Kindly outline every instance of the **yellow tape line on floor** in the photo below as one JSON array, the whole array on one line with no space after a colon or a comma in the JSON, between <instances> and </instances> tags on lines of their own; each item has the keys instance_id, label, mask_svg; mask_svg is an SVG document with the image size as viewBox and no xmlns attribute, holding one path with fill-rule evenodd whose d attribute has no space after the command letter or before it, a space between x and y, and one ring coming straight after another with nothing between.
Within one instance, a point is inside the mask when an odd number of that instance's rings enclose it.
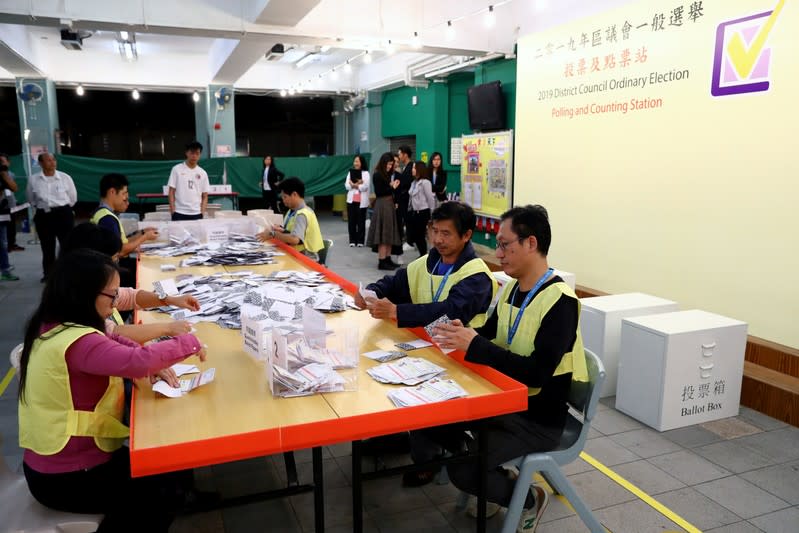
<instances>
[{"instance_id":1,"label":"yellow tape line on floor","mask_svg":"<svg viewBox=\"0 0 799 533\"><path fill-rule=\"evenodd\" d=\"M9 384L13 378L15 373L15 368L11 367L4 378L0 384L0 397L2 396L6 389Z\"/></svg>"},{"instance_id":2,"label":"yellow tape line on floor","mask_svg":"<svg viewBox=\"0 0 799 533\"><path fill-rule=\"evenodd\" d=\"M661 514L672 521L677 524L689 533L701 533L701 531L649 495L585 452L581 452L580 457L585 461L615 482L630 492L649 505Z\"/></svg>"}]
</instances>

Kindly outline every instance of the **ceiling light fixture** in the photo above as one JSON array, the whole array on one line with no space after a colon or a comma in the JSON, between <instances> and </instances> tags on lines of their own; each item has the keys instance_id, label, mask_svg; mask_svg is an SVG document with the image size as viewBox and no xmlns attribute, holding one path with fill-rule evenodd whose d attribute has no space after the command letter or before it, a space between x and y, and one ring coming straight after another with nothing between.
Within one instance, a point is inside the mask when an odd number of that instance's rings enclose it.
<instances>
[{"instance_id":1,"label":"ceiling light fixture","mask_svg":"<svg viewBox=\"0 0 799 533\"><path fill-rule=\"evenodd\" d=\"M495 25L496 19L494 11L494 5L489 5L485 20L486 27L491 28Z\"/></svg>"},{"instance_id":2,"label":"ceiling light fixture","mask_svg":"<svg viewBox=\"0 0 799 533\"><path fill-rule=\"evenodd\" d=\"M280 93L281 97L286 97L287 95L287 91L284 87L284 89L281 89Z\"/></svg>"},{"instance_id":3,"label":"ceiling light fixture","mask_svg":"<svg viewBox=\"0 0 799 533\"><path fill-rule=\"evenodd\" d=\"M140 94L138 90L136 89L135 88L132 92L132 99L138 101L140 98Z\"/></svg>"},{"instance_id":4,"label":"ceiling light fixture","mask_svg":"<svg viewBox=\"0 0 799 533\"><path fill-rule=\"evenodd\" d=\"M198 92L198 91L195 90L193 93L192 98L194 102L199 102L200 100L200 96Z\"/></svg>"},{"instance_id":5,"label":"ceiling light fixture","mask_svg":"<svg viewBox=\"0 0 799 533\"><path fill-rule=\"evenodd\" d=\"M446 36L446 40L450 41L454 40L456 34L455 29L453 25L451 20L447 20Z\"/></svg>"},{"instance_id":6,"label":"ceiling light fixture","mask_svg":"<svg viewBox=\"0 0 799 533\"><path fill-rule=\"evenodd\" d=\"M83 96L85 93L85 91L82 85L80 84L79 84L76 89L76 94L79 96Z\"/></svg>"},{"instance_id":7,"label":"ceiling light fixture","mask_svg":"<svg viewBox=\"0 0 799 533\"><path fill-rule=\"evenodd\" d=\"M135 34L134 32L120 31L117 40L118 50L121 56L127 61L133 61L137 60L138 56Z\"/></svg>"},{"instance_id":8,"label":"ceiling light fixture","mask_svg":"<svg viewBox=\"0 0 799 533\"><path fill-rule=\"evenodd\" d=\"M290 96L294 96L296 92L294 87L291 87L288 92L288 93Z\"/></svg>"}]
</instances>

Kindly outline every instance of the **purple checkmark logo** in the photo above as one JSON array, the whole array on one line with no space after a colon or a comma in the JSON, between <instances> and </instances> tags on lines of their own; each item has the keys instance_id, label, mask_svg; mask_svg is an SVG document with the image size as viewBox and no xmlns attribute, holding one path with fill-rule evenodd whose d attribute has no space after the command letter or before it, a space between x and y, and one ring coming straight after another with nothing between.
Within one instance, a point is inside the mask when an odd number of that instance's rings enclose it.
<instances>
[{"instance_id":1,"label":"purple checkmark logo","mask_svg":"<svg viewBox=\"0 0 799 533\"><path fill-rule=\"evenodd\" d=\"M717 29L714 62L712 75L711 94L717 97L738 94L767 91L770 85L771 48L767 46L768 38L786 1L780 0L774 10L720 23Z\"/></svg>"}]
</instances>

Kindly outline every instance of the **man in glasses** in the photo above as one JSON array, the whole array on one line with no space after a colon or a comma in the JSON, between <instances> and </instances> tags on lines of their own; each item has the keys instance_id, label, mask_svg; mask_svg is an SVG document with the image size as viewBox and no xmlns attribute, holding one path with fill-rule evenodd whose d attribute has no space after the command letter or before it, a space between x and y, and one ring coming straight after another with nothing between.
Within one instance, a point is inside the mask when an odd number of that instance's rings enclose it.
<instances>
[{"instance_id":1,"label":"man in glasses","mask_svg":"<svg viewBox=\"0 0 799 533\"><path fill-rule=\"evenodd\" d=\"M398 327L411 327L424 326L444 315L475 327L483 325L487 318L486 313L497 290L497 284L486 264L477 256L470 241L476 224L476 218L471 206L458 202L445 202L432 212L429 234L433 247L428 254L416 260L397 272L367 286L368 290L373 290L379 298L366 301L356 292L355 303L362 309L368 309L374 318L396 319Z\"/></svg>"},{"instance_id":2,"label":"man in glasses","mask_svg":"<svg viewBox=\"0 0 799 533\"><path fill-rule=\"evenodd\" d=\"M567 419L567 400L572 381L589 381L579 325L580 304L574 292L548 265L547 256L551 240L551 230L546 209L539 205L512 208L502 215L496 253L504 272L515 279L502 288L496 309L485 324L476 330L465 326L460 320L437 328L434 334L441 347L465 351L465 361L487 365L528 386L528 411L492 418L485 423L488 455L488 511L490 515L509 505L516 480L498 466L510 460L530 453L552 450L558 445ZM471 427L467 424L450 425L411 433L412 455L416 462L431 460L441 446L458 448L462 444L473 445L464 433ZM544 488L534 485L528 494L518 531L534 531L546 506L548 495ZM453 464L448 467L450 478L459 489L472 494L477 494L479 473L475 464Z\"/></svg>"}]
</instances>

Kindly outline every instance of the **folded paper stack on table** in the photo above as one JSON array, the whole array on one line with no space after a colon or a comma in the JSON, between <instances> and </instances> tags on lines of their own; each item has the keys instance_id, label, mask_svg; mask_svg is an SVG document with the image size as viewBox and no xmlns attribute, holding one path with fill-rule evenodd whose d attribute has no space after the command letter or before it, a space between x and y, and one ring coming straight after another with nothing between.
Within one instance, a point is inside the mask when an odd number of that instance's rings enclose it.
<instances>
[{"instance_id":1,"label":"folded paper stack on table","mask_svg":"<svg viewBox=\"0 0 799 533\"><path fill-rule=\"evenodd\" d=\"M434 378L414 387L405 387L395 390L390 391L388 394L389 399L398 407L402 407L426 404L458 398L467 396L468 394L464 389L453 380L447 379Z\"/></svg>"},{"instance_id":2,"label":"folded paper stack on table","mask_svg":"<svg viewBox=\"0 0 799 533\"><path fill-rule=\"evenodd\" d=\"M407 357L398 361L385 363L378 365L367 370L367 373L376 380L383 383L394 384L416 385L444 373L446 369L421 358L411 357Z\"/></svg>"}]
</instances>

